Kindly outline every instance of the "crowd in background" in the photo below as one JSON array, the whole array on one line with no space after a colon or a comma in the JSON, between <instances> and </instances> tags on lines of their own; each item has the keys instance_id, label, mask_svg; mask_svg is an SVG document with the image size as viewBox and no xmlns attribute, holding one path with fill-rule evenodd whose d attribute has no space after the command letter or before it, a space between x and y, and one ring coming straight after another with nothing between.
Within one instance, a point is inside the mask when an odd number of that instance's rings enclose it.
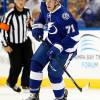
<instances>
[{"instance_id":1,"label":"crowd in background","mask_svg":"<svg viewBox=\"0 0 100 100\"><path fill-rule=\"evenodd\" d=\"M67 9L72 13L73 17L77 20L78 24L78 25L80 28L87 27L100 27L100 0L67 0L66 9ZM28 7L31 11L31 13L34 17L38 16L38 15L40 11L39 7L40 5L40 1L42 0L26 0L26 7ZM4 11L3 7L4 5L3 1L4 3L4 0L0 0L0 19L1 19L5 12L6 9L7 10L8 10L14 7L14 1L12 0L6 0L6 8Z\"/></svg>"},{"instance_id":2,"label":"crowd in background","mask_svg":"<svg viewBox=\"0 0 100 100\"><path fill-rule=\"evenodd\" d=\"M80 28L81 27L100 27L100 16L99 18L100 14L100 1L98 0L69 0L68 3L67 9L70 11L77 21Z\"/></svg>"}]
</instances>

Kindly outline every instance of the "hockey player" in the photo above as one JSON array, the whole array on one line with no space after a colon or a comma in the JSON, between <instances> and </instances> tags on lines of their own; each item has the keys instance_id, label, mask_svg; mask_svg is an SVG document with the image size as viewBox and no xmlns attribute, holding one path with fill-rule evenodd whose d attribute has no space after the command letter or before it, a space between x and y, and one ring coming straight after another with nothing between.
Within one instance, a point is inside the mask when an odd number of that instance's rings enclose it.
<instances>
[{"instance_id":1,"label":"hockey player","mask_svg":"<svg viewBox=\"0 0 100 100\"><path fill-rule=\"evenodd\" d=\"M50 62L48 66L48 76L52 85L53 90L56 100L67 100L67 93L63 92L65 91L65 89L62 76L63 74L63 67L70 54L76 52L78 40L79 33L76 21L75 21L70 13L61 5L59 0L45 0L45 2L42 2L41 5L41 12L39 18L36 20L34 25L33 26L32 33L34 37L37 41L41 41L43 37L44 30L43 29L45 24L46 24L48 31L48 35L46 39L42 43L35 53L32 58L31 68L30 79L30 90L31 94L29 98L26 100L39 100L39 92L41 83L43 78L43 74L42 72L47 63Z\"/></svg>"}]
</instances>

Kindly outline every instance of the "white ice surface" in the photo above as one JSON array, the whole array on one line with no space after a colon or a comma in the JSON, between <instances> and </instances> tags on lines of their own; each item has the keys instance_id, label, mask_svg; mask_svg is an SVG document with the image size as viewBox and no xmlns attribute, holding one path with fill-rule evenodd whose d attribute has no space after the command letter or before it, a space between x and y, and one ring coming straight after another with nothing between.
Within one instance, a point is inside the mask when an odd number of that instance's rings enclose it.
<instances>
[{"instance_id":1,"label":"white ice surface","mask_svg":"<svg viewBox=\"0 0 100 100\"><path fill-rule=\"evenodd\" d=\"M88 89L84 90L81 94L77 89L68 89L69 95L68 96L68 100L100 100L100 90L92 89ZM21 92L22 93L17 93L15 92L11 89L7 87L0 87L0 100L25 100L29 95L29 93ZM41 88L40 95L40 100L54 100L54 96L52 90L52 89L47 88L43 88L42 90Z\"/></svg>"}]
</instances>

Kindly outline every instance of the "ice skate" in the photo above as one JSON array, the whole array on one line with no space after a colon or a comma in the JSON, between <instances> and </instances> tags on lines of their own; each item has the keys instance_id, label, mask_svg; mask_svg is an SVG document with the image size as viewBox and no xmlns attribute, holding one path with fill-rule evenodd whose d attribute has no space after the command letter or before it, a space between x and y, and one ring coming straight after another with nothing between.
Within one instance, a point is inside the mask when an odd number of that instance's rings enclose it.
<instances>
[{"instance_id":1,"label":"ice skate","mask_svg":"<svg viewBox=\"0 0 100 100\"><path fill-rule=\"evenodd\" d=\"M64 98L60 99L54 99L57 100L67 100L67 98L68 92L66 88L64 91Z\"/></svg>"},{"instance_id":2,"label":"ice skate","mask_svg":"<svg viewBox=\"0 0 100 100\"><path fill-rule=\"evenodd\" d=\"M39 95L34 93L30 95L26 100L39 100Z\"/></svg>"}]
</instances>

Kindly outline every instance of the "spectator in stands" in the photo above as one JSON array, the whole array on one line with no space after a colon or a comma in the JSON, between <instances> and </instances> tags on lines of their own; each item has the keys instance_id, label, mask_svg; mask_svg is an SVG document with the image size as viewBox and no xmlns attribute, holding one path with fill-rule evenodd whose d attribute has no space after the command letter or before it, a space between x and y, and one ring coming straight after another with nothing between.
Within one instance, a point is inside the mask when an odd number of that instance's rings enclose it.
<instances>
[{"instance_id":1,"label":"spectator in stands","mask_svg":"<svg viewBox=\"0 0 100 100\"><path fill-rule=\"evenodd\" d=\"M8 5L8 10L12 9L12 7L13 9L15 4L12 2L11 1Z\"/></svg>"},{"instance_id":2,"label":"spectator in stands","mask_svg":"<svg viewBox=\"0 0 100 100\"><path fill-rule=\"evenodd\" d=\"M76 6L73 7L69 9L69 10L73 16L77 21L79 28L82 28L86 26L84 20L81 18L80 17L78 14L78 11Z\"/></svg>"},{"instance_id":3,"label":"spectator in stands","mask_svg":"<svg viewBox=\"0 0 100 100\"><path fill-rule=\"evenodd\" d=\"M96 17L97 16L93 13L92 9L88 6L88 4L87 0L77 0L78 6L78 12L81 18L83 18L84 22L85 20L86 27L93 27L93 22L97 21L96 20L95 16Z\"/></svg>"},{"instance_id":4,"label":"spectator in stands","mask_svg":"<svg viewBox=\"0 0 100 100\"><path fill-rule=\"evenodd\" d=\"M81 28L86 26L84 20L81 18L80 17L78 13L77 4L76 6L77 2L76 0L69 0L68 3L68 9L76 20L77 20L79 28L80 26Z\"/></svg>"},{"instance_id":5,"label":"spectator in stands","mask_svg":"<svg viewBox=\"0 0 100 100\"><path fill-rule=\"evenodd\" d=\"M36 6L40 6L40 0L28 0L25 5L26 8L27 6L28 10L29 8L32 15L33 10Z\"/></svg>"},{"instance_id":6,"label":"spectator in stands","mask_svg":"<svg viewBox=\"0 0 100 100\"><path fill-rule=\"evenodd\" d=\"M97 14L99 9L100 9L100 0L89 0L90 2L89 3L90 7L93 11L96 15Z\"/></svg>"},{"instance_id":7,"label":"spectator in stands","mask_svg":"<svg viewBox=\"0 0 100 100\"><path fill-rule=\"evenodd\" d=\"M74 7L78 5L76 5L76 0L70 0L68 1L68 5L67 9L69 10Z\"/></svg>"},{"instance_id":8,"label":"spectator in stands","mask_svg":"<svg viewBox=\"0 0 100 100\"><path fill-rule=\"evenodd\" d=\"M96 22L94 23L94 27L99 27L100 29L100 7L97 11L96 18Z\"/></svg>"},{"instance_id":9,"label":"spectator in stands","mask_svg":"<svg viewBox=\"0 0 100 100\"><path fill-rule=\"evenodd\" d=\"M93 11L96 15L96 21L97 22L93 23L94 27L100 27L100 0L90 0L90 6Z\"/></svg>"}]
</instances>

